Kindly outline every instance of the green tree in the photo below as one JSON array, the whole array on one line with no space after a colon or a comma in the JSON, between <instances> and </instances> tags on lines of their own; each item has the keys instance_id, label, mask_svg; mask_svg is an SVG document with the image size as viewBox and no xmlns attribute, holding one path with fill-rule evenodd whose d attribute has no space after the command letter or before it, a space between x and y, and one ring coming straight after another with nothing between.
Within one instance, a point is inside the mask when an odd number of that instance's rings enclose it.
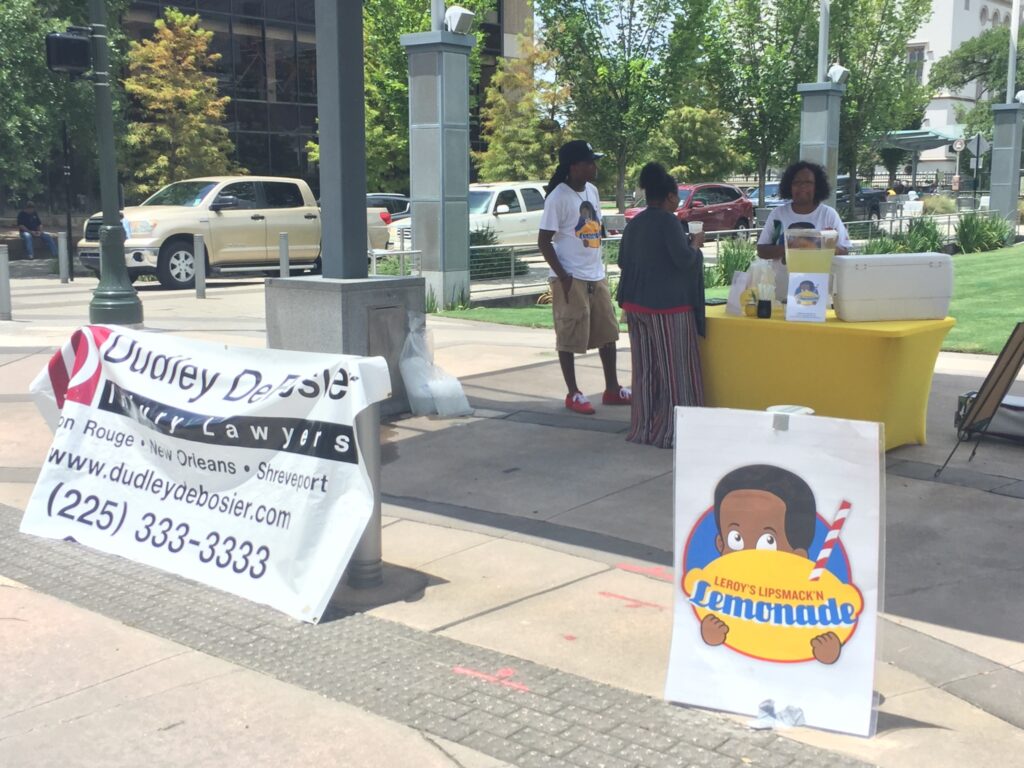
<instances>
[{"instance_id":1,"label":"green tree","mask_svg":"<svg viewBox=\"0 0 1024 768\"><path fill-rule=\"evenodd\" d=\"M908 43L922 23L930 17L932 0L835 0L832 5L830 59L839 61L850 68L850 76L842 103L840 127L839 166L850 174L851 200L859 168L873 164L882 138L886 132L903 128L906 124L920 119L928 100L927 89L917 82L916 73L908 61L907 50Z\"/></svg>"},{"instance_id":2,"label":"green tree","mask_svg":"<svg viewBox=\"0 0 1024 768\"><path fill-rule=\"evenodd\" d=\"M94 98L91 82L81 79L71 81L67 75L47 71L45 56L45 35L52 31L64 31L68 25L85 25L88 21L86 3L81 0L3 0L0 4L0 92L3 96L3 107L0 111L0 194L15 198L38 194L46 184L48 172L59 169L62 164L62 128L66 123L70 140L73 190L93 194L97 177L96 166ZM123 40L116 22L110 26L112 68L116 70L121 59L118 47ZM118 19L128 0L107 0L108 19ZM114 84L115 109L120 100L120 89Z\"/></svg>"},{"instance_id":3,"label":"green tree","mask_svg":"<svg viewBox=\"0 0 1024 768\"><path fill-rule=\"evenodd\" d=\"M56 19L38 16L33 0L5 0L0 6L0 90L3 95L3 108L0 112L0 177L10 188L32 193L40 188L40 163L50 148L56 117L51 107L59 95L58 81L46 70L43 42L46 33L61 28Z\"/></svg>"},{"instance_id":4,"label":"green tree","mask_svg":"<svg viewBox=\"0 0 1024 768\"><path fill-rule=\"evenodd\" d=\"M996 26L983 32L979 35L966 41L934 64L930 70L929 85L934 91L954 94L976 81L979 86L978 99L972 108L956 105L957 121L965 125L965 136L980 132L990 139L993 125L992 106L1004 100L1008 73L1009 45L1010 36L1008 27ZM1024 51L1020 46L1018 37L1017 70L1019 78L1024 74Z\"/></svg>"},{"instance_id":5,"label":"green tree","mask_svg":"<svg viewBox=\"0 0 1024 768\"><path fill-rule=\"evenodd\" d=\"M673 175L681 182L691 182L721 180L733 173L743 166L745 159L737 149L734 134L729 125L729 118L724 112L715 109L707 110L697 107L679 106L670 109L658 125L647 148L647 154L665 164Z\"/></svg>"},{"instance_id":6,"label":"green tree","mask_svg":"<svg viewBox=\"0 0 1024 768\"><path fill-rule=\"evenodd\" d=\"M486 103L481 112L482 132L487 143L487 150L474 154L482 181L548 179L557 163L557 149L563 141L563 120L558 119L568 99L568 88L537 75L550 68L552 53L534 41L532 28L528 28L519 40L520 56L516 58L501 58L486 91Z\"/></svg>"},{"instance_id":7,"label":"green tree","mask_svg":"<svg viewBox=\"0 0 1024 768\"><path fill-rule=\"evenodd\" d=\"M626 175L630 163L664 114L668 103L668 89L663 85L668 44L667 19L672 19L680 8L678 0L535 0L535 11L541 20L545 46L555 53L555 75L558 82L570 88L569 118L575 134L588 140L599 150L610 154L615 173L615 199L620 211L624 208Z\"/></svg>"},{"instance_id":8,"label":"green tree","mask_svg":"<svg viewBox=\"0 0 1024 768\"><path fill-rule=\"evenodd\" d=\"M401 35L428 30L430 26L430 3L426 0L363 0L364 79L367 183L370 190L407 191L409 187L408 94L408 56L400 41ZM494 0L463 0L460 5L474 12L479 20L494 7ZM480 35L470 57L470 91L472 95L479 78ZM311 162L318 162L319 153L316 141L306 144Z\"/></svg>"},{"instance_id":9,"label":"green tree","mask_svg":"<svg viewBox=\"0 0 1024 768\"><path fill-rule=\"evenodd\" d=\"M163 18L155 21L153 39L131 43L128 55L129 76L124 80L125 91L132 100L131 113L134 119L129 123L124 140L130 171L129 193L143 197L166 184L189 176L229 174L239 170L230 158L234 149L224 122L228 96L218 96L216 76L208 74L221 55L208 51L213 32L199 28L199 16L186 14L174 8L166 8Z\"/></svg>"},{"instance_id":10,"label":"green tree","mask_svg":"<svg viewBox=\"0 0 1024 768\"><path fill-rule=\"evenodd\" d=\"M812 0L777 0L768 4L758 0L716 0L708 13L708 31L704 36L707 54L698 71L699 77L712 84L719 108L728 115L737 127L737 145L753 161L762 200L766 175L769 164L794 143L794 134L798 131L800 102L796 88L798 84L813 79L817 36L817 3Z\"/></svg>"}]
</instances>

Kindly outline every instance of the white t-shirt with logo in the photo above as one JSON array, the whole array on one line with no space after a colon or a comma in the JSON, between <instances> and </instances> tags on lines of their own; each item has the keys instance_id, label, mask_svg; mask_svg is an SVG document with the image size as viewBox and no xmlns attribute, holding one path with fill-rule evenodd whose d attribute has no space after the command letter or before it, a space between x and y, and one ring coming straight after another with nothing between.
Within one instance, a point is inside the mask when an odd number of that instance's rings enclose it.
<instances>
[{"instance_id":1,"label":"white t-shirt with logo","mask_svg":"<svg viewBox=\"0 0 1024 768\"><path fill-rule=\"evenodd\" d=\"M597 188L588 182L583 192L577 192L563 182L547 195L539 227L543 230L555 232L552 242L556 254L565 271L575 278L591 281L603 279L606 274L602 258L601 237L602 232L600 202ZM552 269L548 275L557 276Z\"/></svg>"},{"instance_id":2,"label":"white t-shirt with logo","mask_svg":"<svg viewBox=\"0 0 1024 768\"><path fill-rule=\"evenodd\" d=\"M852 245L846 228L835 209L821 202L811 213L801 214L793 211L791 202L771 210L758 240L758 245L785 245L784 232L793 227L818 230L835 230L838 234L837 246L849 249Z\"/></svg>"},{"instance_id":3,"label":"white t-shirt with logo","mask_svg":"<svg viewBox=\"0 0 1024 768\"><path fill-rule=\"evenodd\" d=\"M821 203L810 213L802 214L793 211L791 202L771 210L758 240L758 245L785 245L785 230L792 229L836 230L838 234L837 245L849 250L852 244L848 232L837 211L828 205ZM780 258L772 262L776 280L776 297L783 302L788 296L788 286L789 270Z\"/></svg>"}]
</instances>

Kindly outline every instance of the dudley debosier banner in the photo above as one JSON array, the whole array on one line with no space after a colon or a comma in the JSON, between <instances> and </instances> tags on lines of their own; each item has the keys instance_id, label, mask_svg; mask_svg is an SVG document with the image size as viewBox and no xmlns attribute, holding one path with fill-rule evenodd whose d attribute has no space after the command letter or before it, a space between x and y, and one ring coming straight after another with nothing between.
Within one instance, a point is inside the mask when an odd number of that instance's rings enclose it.
<instances>
[{"instance_id":1,"label":"dudley debosier banner","mask_svg":"<svg viewBox=\"0 0 1024 768\"><path fill-rule=\"evenodd\" d=\"M32 395L56 433L21 524L21 532L75 542L174 573L269 606L303 621L318 622L372 514L373 495L354 426L358 412L390 395L390 381L384 359L263 349L245 349L110 326L93 325L78 329L31 385Z\"/></svg>"},{"instance_id":2,"label":"dudley debosier banner","mask_svg":"<svg viewBox=\"0 0 1024 768\"><path fill-rule=\"evenodd\" d=\"M880 536L884 495L883 442L879 423L725 409L681 408L676 410L674 623L666 696L670 700L745 714L756 714L762 701L800 710L808 726L871 736L876 721L872 703L880 581Z\"/></svg>"}]
</instances>

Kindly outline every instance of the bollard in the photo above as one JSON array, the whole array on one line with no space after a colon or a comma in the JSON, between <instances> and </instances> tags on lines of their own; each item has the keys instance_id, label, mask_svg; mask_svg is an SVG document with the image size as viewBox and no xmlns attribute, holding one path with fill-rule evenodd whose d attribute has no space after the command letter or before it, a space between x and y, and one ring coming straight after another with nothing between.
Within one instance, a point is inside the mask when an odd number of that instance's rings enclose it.
<instances>
[{"instance_id":1,"label":"bollard","mask_svg":"<svg viewBox=\"0 0 1024 768\"><path fill-rule=\"evenodd\" d=\"M196 298L206 299L206 264L204 239L202 234L195 234L193 239L194 251L193 249Z\"/></svg>"},{"instance_id":2,"label":"bollard","mask_svg":"<svg viewBox=\"0 0 1024 768\"><path fill-rule=\"evenodd\" d=\"M515 296L515 249L510 247L510 278L511 284L510 291L510 295Z\"/></svg>"},{"instance_id":3,"label":"bollard","mask_svg":"<svg viewBox=\"0 0 1024 768\"><path fill-rule=\"evenodd\" d=\"M12 310L10 288L10 278L8 246L4 245L0 245L0 320L12 320Z\"/></svg>"},{"instance_id":4,"label":"bollard","mask_svg":"<svg viewBox=\"0 0 1024 768\"><path fill-rule=\"evenodd\" d=\"M288 233L282 231L279 235L279 268L281 277L290 277L290 272L289 250L288 237Z\"/></svg>"},{"instance_id":5,"label":"bollard","mask_svg":"<svg viewBox=\"0 0 1024 768\"><path fill-rule=\"evenodd\" d=\"M69 280L68 240L66 232L58 232L58 261L60 281L61 284L67 284Z\"/></svg>"},{"instance_id":6,"label":"bollard","mask_svg":"<svg viewBox=\"0 0 1024 768\"><path fill-rule=\"evenodd\" d=\"M373 496L373 510L364 532L351 558L348 569L348 585L357 589L377 587L383 584L382 531L380 481L381 471L380 432L380 403L373 403L358 414L355 421L357 444L362 453L365 467L370 480Z\"/></svg>"}]
</instances>

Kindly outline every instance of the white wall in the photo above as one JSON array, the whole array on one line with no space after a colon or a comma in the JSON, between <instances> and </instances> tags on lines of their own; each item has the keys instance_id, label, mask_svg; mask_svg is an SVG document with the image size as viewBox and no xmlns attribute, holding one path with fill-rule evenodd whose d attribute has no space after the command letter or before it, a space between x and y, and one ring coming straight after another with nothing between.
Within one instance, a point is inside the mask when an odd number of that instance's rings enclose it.
<instances>
[{"instance_id":1,"label":"white wall","mask_svg":"<svg viewBox=\"0 0 1024 768\"><path fill-rule=\"evenodd\" d=\"M998 13L998 23L1008 25L1012 6L1011 0L933 0L933 12L931 18L923 22L909 46L923 45L925 49L924 79L927 83L932 65L965 42L993 26L994 15ZM939 92L926 108L923 127L944 127L957 124L954 105L972 106L976 102L977 87L972 84L958 92ZM944 146L920 154L919 169L929 171L939 170L952 171L955 165L955 155L948 153Z\"/></svg>"}]
</instances>

